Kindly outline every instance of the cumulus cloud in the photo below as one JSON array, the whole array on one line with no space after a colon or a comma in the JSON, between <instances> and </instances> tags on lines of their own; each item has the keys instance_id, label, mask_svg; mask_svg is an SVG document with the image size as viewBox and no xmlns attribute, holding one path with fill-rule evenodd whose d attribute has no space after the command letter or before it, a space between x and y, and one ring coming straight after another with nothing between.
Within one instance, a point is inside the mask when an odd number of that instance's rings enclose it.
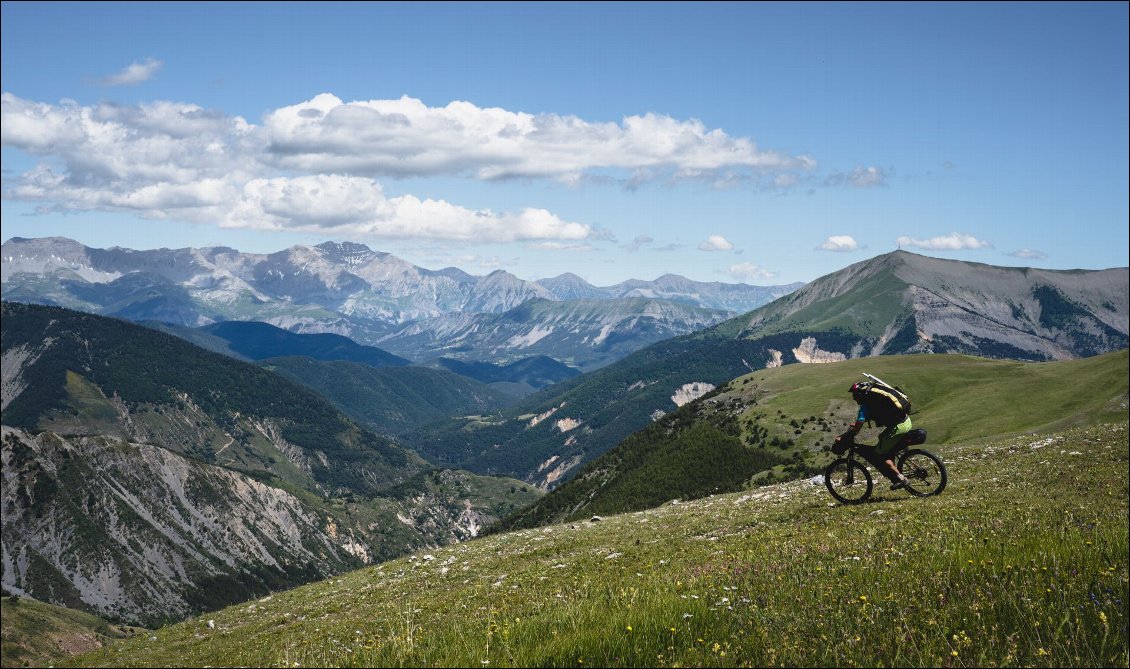
<instances>
[{"instance_id":1,"label":"cumulus cloud","mask_svg":"<svg viewBox=\"0 0 1130 669\"><path fill-rule=\"evenodd\" d=\"M732 243L723 236L715 234L712 234L698 246L699 250L711 252L732 250L734 247Z\"/></svg>"},{"instance_id":2,"label":"cumulus cloud","mask_svg":"<svg viewBox=\"0 0 1130 669\"><path fill-rule=\"evenodd\" d=\"M163 65L163 61L149 58L142 62L134 62L119 72L99 79L99 83L106 86L130 86L139 84L153 77Z\"/></svg>"},{"instance_id":3,"label":"cumulus cloud","mask_svg":"<svg viewBox=\"0 0 1130 669\"><path fill-rule=\"evenodd\" d=\"M515 112L497 108L484 108L459 100L442 107L430 107L415 98L345 102L327 93L308 101L274 111L266 116L264 128L270 154L281 167L311 171L345 171L349 173L407 175L465 174L478 179L545 177L575 183L598 170L620 170L631 185L659 178L694 178L723 169L769 172L812 169L813 159L760 150L750 138L732 137L717 129L708 129L698 120L679 120L656 114L626 117L620 122L592 122L572 116Z\"/></svg>"},{"instance_id":4,"label":"cumulus cloud","mask_svg":"<svg viewBox=\"0 0 1130 669\"><path fill-rule=\"evenodd\" d=\"M199 221L219 221L222 226L387 237L475 241L584 240L594 233L590 226L564 221L545 209L529 208L516 212L473 211L445 201L411 196L387 197L379 183L367 177L320 173L283 178L265 157L263 131L239 118L189 105L166 102L127 107L106 103L87 108L68 103L57 106L30 102L5 92L0 100L0 141L45 160L5 185L4 198L46 202L55 210L127 210L148 218L177 218Z\"/></svg>"},{"instance_id":5,"label":"cumulus cloud","mask_svg":"<svg viewBox=\"0 0 1130 669\"><path fill-rule=\"evenodd\" d=\"M544 209L528 208L516 213L496 213L489 210L470 210L441 200L421 199L411 195L387 198L380 184L368 178L333 175L314 175L290 178L253 179L246 184L239 200L221 223L226 227L342 233L375 238L407 238L485 242L504 242L534 240L583 240L589 236L590 228L582 224L566 222Z\"/></svg>"},{"instance_id":6,"label":"cumulus cloud","mask_svg":"<svg viewBox=\"0 0 1130 669\"><path fill-rule=\"evenodd\" d=\"M748 281L767 280L776 277L777 273L750 263L742 263L731 266L727 271L728 275L740 281Z\"/></svg>"},{"instance_id":7,"label":"cumulus cloud","mask_svg":"<svg viewBox=\"0 0 1130 669\"><path fill-rule=\"evenodd\" d=\"M475 179L546 178L575 183L618 173L635 180L711 179L722 173L771 178L816 167L810 158L760 150L750 138L734 137L694 120L681 120L657 114L625 117L621 122L592 122L573 116L520 113L458 101L436 108L410 97L347 103L328 93L266 114L261 124L191 104L163 102L130 106L102 103L85 107L72 102L45 104L2 93L2 143L41 159L36 167L5 181L3 198L36 201L55 210L128 210L149 218L170 217L268 229L289 229L469 240L552 240L570 242L602 238L600 231L533 207L516 212L472 211L446 201L412 196L387 197L374 178L381 176L467 176ZM161 66L150 59L110 78L117 85L141 81ZM730 250L733 246L720 237L703 243L707 250Z\"/></svg>"},{"instance_id":8,"label":"cumulus cloud","mask_svg":"<svg viewBox=\"0 0 1130 669\"><path fill-rule=\"evenodd\" d=\"M928 239L918 239L905 236L901 236L896 240L900 247L909 246L932 250L958 250L988 248L992 247L992 243L967 235L954 232L944 236L939 236Z\"/></svg>"},{"instance_id":9,"label":"cumulus cloud","mask_svg":"<svg viewBox=\"0 0 1130 669\"><path fill-rule=\"evenodd\" d=\"M818 248L822 250L837 252L846 252L858 250L860 247L856 240L851 235L834 235L827 238Z\"/></svg>"},{"instance_id":10,"label":"cumulus cloud","mask_svg":"<svg viewBox=\"0 0 1130 669\"><path fill-rule=\"evenodd\" d=\"M1024 248L1025 249L1020 249L1009 254L1010 256L1022 259L1033 260L1042 260L1047 258L1047 256L1044 252L1036 250Z\"/></svg>"}]
</instances>

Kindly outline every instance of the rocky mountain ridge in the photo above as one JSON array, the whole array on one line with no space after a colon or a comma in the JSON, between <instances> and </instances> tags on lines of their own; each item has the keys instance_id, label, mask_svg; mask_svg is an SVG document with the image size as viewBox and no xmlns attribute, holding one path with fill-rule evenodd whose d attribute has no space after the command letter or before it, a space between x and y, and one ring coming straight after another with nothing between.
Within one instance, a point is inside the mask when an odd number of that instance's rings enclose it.
<instances>
[{"instance_id":1,"label":"rocky mountain ridge","mask_svg":"<svg viewBox=\"0 0 1130 669\"><path fill-rule=\"evenodd\" d=\"M454 268L428 270L360 244L328 242L313 247L297 246L271 254L252 254L225 247L145 250L90 248L66 238L12 239L0 248L0 272L5 300L55 305L138 321L155 320L194 327L220 321L262 321L296 332L327 332L347 336L362 344L378 346L382 340L393 353L404 356L408 350L394 349L395 333L407 326L414 328L398 337L411 340L423 327L443 328L445 320L504 313L530 301L660 299L681 303L693 311L714 310L721 317L750 310L795 289L799 284L763 287L740 284L703 283L669 275L652 282L633 281L598 289L572 274L536 282L522 280L500 269L480 278ZM688 322L668 324L681 334L697 328L702 316L690 314ZM519 356L490 361L507 363Z\"/></svg>"}]
</instances>

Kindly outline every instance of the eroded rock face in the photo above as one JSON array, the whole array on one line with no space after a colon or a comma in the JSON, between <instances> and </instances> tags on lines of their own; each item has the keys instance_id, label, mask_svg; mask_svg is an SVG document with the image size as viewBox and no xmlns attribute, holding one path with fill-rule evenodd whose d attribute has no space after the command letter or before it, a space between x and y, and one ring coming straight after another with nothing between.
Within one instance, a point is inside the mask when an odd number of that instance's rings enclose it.
<instances>
[{"instance_id":1,"label":"eroded rock face","mask_svg":"<svg viewBox=\"0 0 1130 669\"><path fill-rule=\"evenodd\" d=\"M801 340L800 345L792 350L793 354L800 363L825 363L841 361L847 359L847 356L839 352L825 351L819 349L816 338L808 337Z\"/></svg>"},{"instance_id":2,"label":"eroded rock face","mask_svg":"<svg viewBox=\"0 0 1130 669\"><path fill-rule=\"evenodd\" d=\"M54 603L87 610L111 619L146 624L186 616L210 606L234 602L285 585L293 585L364 563L349 532L333 532L337 525L290 494L233 471L189 460L165 449L103 437L60 437L48 431L37 435L3 426L3 528L2 551L4 588Z\"/></svg>"},{"instance_id":3,"label":"eroded rock face","mask_svg":"<svg viewBox=\"0 0 1130 669\"><path fill-rule=\"evenodd\" d=\"M189 459L163 448L105 436L61 437L49 431L34 435L5 425L2 429L3 486L2 582L5 590L99 615L115 621L151 627L424 548L469 540L498 519L499 510L479 491L473 501L466 496L483 479L467 472L442 471L430 475L434 484L411 496L314 505L239 472Z\"/></svg>"},{"instance_id":4,"label":"eroded rock face","mask_svg":"<svg viewBox=\"0 0 1130 669\"><path fill-rule=\"evenodd\" d=\"M699 381L685 384L679 388L671 398L674 403L680 407L698 398L715 389L715 386L709 383Z\"/></svg>"}]
</instances>

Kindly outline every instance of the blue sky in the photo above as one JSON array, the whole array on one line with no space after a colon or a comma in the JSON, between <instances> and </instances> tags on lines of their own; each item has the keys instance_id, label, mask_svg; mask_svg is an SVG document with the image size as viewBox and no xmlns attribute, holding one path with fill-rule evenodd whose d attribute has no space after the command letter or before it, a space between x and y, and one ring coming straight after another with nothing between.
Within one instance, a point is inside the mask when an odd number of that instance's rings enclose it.
<instances>
[{"instance_id":1,"label":"blue sky","mask_svg":"<svg viewBox=\"0 0 1130 669\"><path fill-rule=\"evenodd\" d=\"M479 275L501 268L530 280L572 271L598 286L674 273L697 280L770 284L810 280L898 247L917 253L1000 265L1096 269L1128 265L1128 3L343 3L2 3L3 238L65 235L93 247L170 248L224 245L259 254L328 240L361 242L433 270L452 265Z\"/></svg>"}]
</instances>

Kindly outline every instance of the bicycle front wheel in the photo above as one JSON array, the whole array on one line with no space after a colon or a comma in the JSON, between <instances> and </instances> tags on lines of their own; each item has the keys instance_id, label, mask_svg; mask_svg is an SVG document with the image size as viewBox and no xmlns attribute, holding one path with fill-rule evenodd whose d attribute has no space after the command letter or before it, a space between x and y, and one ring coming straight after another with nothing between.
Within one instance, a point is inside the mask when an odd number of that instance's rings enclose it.
<instances>
[{"instance_id":1,"label":"bicycle front wheel","mask_svg":"<svg viewBox=\"0 0 1130 669\"><path fill-rule=\"evenodd\" d=\"M946 469L941 459L930 452L920 449L909 449L898 456L897 468L909 480L906 488L913 496L928 496L940 494L945 487L948 478Z\"/></svg>"},{"instance_id":2,"label":"bicycle front wheel","mask_svg":"<svg viewBox=\"0 0 1130 669\"><path fill-rule=\"evenodd\" d=\"M860 503L868 499L871 494L873 487L872 479L866 467L855 461L840 458L829 465L824 474L826 487L834 498L845 504L853 504Z\"/></svg>"}]
</instances>

